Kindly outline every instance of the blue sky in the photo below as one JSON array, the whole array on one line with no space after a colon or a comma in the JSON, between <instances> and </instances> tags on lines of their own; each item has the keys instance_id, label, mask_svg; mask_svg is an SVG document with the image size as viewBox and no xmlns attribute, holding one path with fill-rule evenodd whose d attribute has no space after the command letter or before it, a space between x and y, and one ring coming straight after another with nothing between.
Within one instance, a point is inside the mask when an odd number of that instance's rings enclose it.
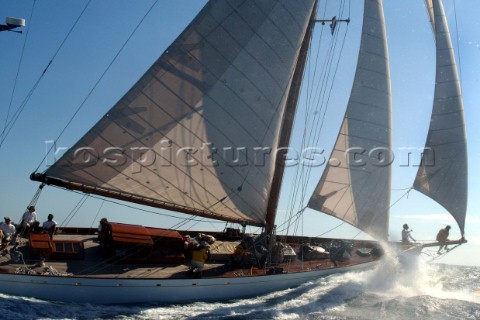
<instances>
[{"instance_id":1,"label":"blue sky","mask_svg":"<svg viewBox=\"0 0 480 320\"><path fill-rule=\"evenodd\" d=\"M40 164L40 170L45 169L44 157L49 141L55 140L72 115L88 94L154 1L105 0L91 2L43 76L0 150L0 175L3 181L0 192L3 214L18 220L39 185L29 180L29 176ZM399 199L412 184L416 173L416 168L402 166L402 147L422 147L426 138L433 96L434 74L434 41L423 0L384 1L392 80L394 151L397 158L393 165L392 203ZM36 1L31 19L33 1L1 0L0 5L0 22L7 16L27 18L27 27L22 35L10 32L0 32L0 123L3 128L8 111L11 116L19 107L52 58L87 2L67 0ZM203 6L204 0L178 0L174 1L158 1L128 42L57 144L59 148L71 146L128 90L176 37ZM480 170L476 158L480 150L480 133L475 122L479 119L480 83L480 23L476 15L480 10L480 3L475 0L455 1L457 21L455 21L454 0L444 0L458 62L460 67L469 147L469 202L465 235L470 242L437 261L447 263L479 265L480 231L479 205L476 200L480 187L474 177L480 176ZM408 223L413 230L413 236L419 240L433 240L437 231L446 224L454 226L451 235L452 240L460 236L454 221L443 208L419 193L413 191L392 206L390 222L390 239L399 240L402 223ZM152 213L138 211L89 198L68 225L95 226L103 215L120 222L169 227L180 221ZM336 85L340 89L334 97L336 105L345 107L356 61L361 24L361 1L351 1L351 22L348 28L347 38L340 62ZM41 221L51 212L59 222L65 221L82 196L53 188L45 188L37 206ZM303 222L303 233L313 236L319 235L339 224L335 219L307 210ZM329 153L343 116L339 109L329 111L321 146ZM324 236L355 236L358 232L351 227L344 225ZM287 207L286 199L291 191L286 183L279 206L279 223ZM188 227L203 229L223 230L224 224L209 222ZM331 18L338 10L328 7L324 17L322 4L319 10L319 18ZM312 171L312 176L320 177L323 166ZM297 127L292 142L296 143L301 130ZM287 182L293 173L289 170L284 178ZM24 54L20 65L20 56L26 39ZM51 163L54 159L51 154L46 160ZM18 69L18 75L14 92L13 87ZM317 35L320 30L319 24L316 28ZM157 213L162 210L148 209Z\"/></svg>"}]
</instances>

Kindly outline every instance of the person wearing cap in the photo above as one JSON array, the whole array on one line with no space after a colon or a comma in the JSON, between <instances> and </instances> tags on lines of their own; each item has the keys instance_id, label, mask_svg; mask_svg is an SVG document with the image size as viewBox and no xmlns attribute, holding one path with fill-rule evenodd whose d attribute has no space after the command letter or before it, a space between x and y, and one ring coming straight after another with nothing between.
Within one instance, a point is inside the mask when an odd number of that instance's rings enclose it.
<instances>
[{"instance_id":1,"label":"person wearing cap","mask_svg":"<svg viewBox=\"0 0 480 320\"><path fill-rule=\"evenodd\" d=\"M411 236L411 232L414 230L409 230L409 228L408 224L404 224L403 227L403 229L401 233L402 237L402 242L403 244L407 244L411 243L410 240L417 241Z\"/></svg>"},{"instance_id":2,"label":"person wearing cap","mask_svg":"<svg viewBox=\"0 0 480 320\"><path fill-rule=\"evenodd\" d=\"M7 249L7 247L12 238L13 235L15 234L16 230L15 226L11 223L11 219L9 216L5 216L7 217L4 217L5 222L1 224L0 225L0 229L1 247L2 251L8 250Z\"/></svg>"},{"instance_id":3,"label":"person wearing cap","mask_svg":"<svg viewBox=\"0 0 480 320\"><path fill-rule=\"evenodd\" d=\"M34 206L29 206L23 215L22 218L21 228L20 233L23 234L27 234L33 229L39 225L39 223L37 220L37 214Z\"/></svg>"},{"instance_id":4,"label":"person wearing cap","mask_svg":"<svg viewBox=\"0 0 480 320\"><path fill-rule=\"evenodd\" d=\"M450 240L448 238L449 234L449 230L452 228L450 227L452 226L448 225L444 228L439 230L439 231L437 234L436 239L440 244L440 246L437 252L439 255L443 247L444 249L448 251L447 245L446 242Z\"/></svg>"},{"instance_id":5,"label":"person wearing cap","mask_svg":"<svg viewBox=\"0 0 480 320\"><path fill-rule=\"evenodd\" d=\"M54 216L51 214L49 214L47 218L48 220L43 223L42 227L44 231L50 234L52 237L56 230L57 223L54 219L53 221Z\"/></svg>"}]
</instances>

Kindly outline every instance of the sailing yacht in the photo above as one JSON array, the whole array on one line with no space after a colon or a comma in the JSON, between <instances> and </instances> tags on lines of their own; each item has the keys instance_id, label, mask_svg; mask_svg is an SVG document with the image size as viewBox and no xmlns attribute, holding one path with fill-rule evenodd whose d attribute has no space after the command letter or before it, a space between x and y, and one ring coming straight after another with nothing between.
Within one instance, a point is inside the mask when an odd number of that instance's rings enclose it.
<instances>
[{"instance_id":1,"label":"sailing yacht","mask_svg":"<svg viewBox=\"0 0 480 320\"><path fill-rule=\"evenodd\" d=\"M309 48L316 23L328 23L332 34L344 19L317 20L317 0L231 0L211 0L137 82L83 137L46 171L32 173L31 179L41 183L39 191L51 186L236 224L262 227L262 234L249 237L238 229L228 228L224 234L209 235L107 221L105 229L77 228L60 228L58 234L33 233L22 235L6 249L6 254L0 258L0 289L2 293L35 297L40 299L108 304L147 302L165 303L201 300L224 300L253 296L293 287L329 274L373 268L382 257L379 242L388 240L391 176L391 86L384 14L381 0L365 0L358 61L348 104L330 159L308 203L310 209L335 217L372 236L377 241L332 239L282 235L276 233L276 216L286 159ZM454 217L464 235L467 188L465 127L458 75L442 2L434 0L426 2L436 37L437 69L434 106L426 146L435 152L435 166L429 166L423 161L413 187L442 204ZM201 279L192 277L188 269L188 247L193 240L210 242L210 260L205 264ZM231 264L231 253L242 243L249 252L248 266ZM334 256L342 249L342 257Z\"/></svg>"}]
</instances>

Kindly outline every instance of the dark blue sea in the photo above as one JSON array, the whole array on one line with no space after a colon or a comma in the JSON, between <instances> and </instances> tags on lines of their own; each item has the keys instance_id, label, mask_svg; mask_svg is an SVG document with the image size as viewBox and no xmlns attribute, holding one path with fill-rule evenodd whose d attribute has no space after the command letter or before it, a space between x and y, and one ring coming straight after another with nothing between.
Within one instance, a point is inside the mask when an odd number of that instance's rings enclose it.
<instances>
[{"instance_id":1,"label":"dark blue sea","mask_svg":"<svg viewBox=\"0 0 480 320\"><path fill-rule=\"evenodd\" d=\"M213 303L196 303L173 305L136 305L102 306L86 304L54 303L23 297L0 295L0 311L1 319L329 319L363 319L367 320L406 319L460 319L480 319L480 267L455 266L429 263L420 261L406 267L393 259L386 259L374 270L333 275L303 285L297 288L273 293L255 298Z\"/></svg>"}]
</instances>

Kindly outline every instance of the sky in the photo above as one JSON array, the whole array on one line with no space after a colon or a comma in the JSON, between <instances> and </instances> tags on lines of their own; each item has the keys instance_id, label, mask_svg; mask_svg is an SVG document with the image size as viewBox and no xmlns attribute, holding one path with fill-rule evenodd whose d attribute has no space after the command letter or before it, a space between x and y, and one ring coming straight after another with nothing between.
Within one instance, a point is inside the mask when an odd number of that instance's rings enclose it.
<instances>
[{"instance_id":1,"label":"sky","mask_svg":"<svg viewBox=\"0 0 480 320\"><path fill-rule=\"evenodd\" d=\"M178 35L205 4L204 0L149 1L105 0L81 1L77 0L25 1L0 0L0 24L5 16L25 18L28 22L22 33L0 32L0 129L22 109L0 148L0 175L4 183L0 186L1 215L9 215L17 222L36 191L38 184L29 180L30 173L44 170L56 157L46 152L62 131L78 107L86 100L79 112L56 143L57 156L77 141L138 79ZM405 165L404 147L423 147L427 133L433 97L435 64L434 40L427 14L422 0L384 0L384 4L391 69L393 112L393 142L395 158L393 165L390 240L399 240L402 226L406 222L413 230L412 235L419 241L433 241L438 230L448 224L452 225L451 239L459 239L460 233L453 219L440 205L415 191L405 192L413 183L417 168ZM480 151L479 130L475 122L479 119L480 83L480 23L476 15L480 10L480 3L476 0L444 0L445 7L461 76L469 151L469 199L466 224L466 237L469 242L435 262L468 265L480 265L480 210L476 196L480 195L480 185L474 178L480 175L477 157ZM103 215L113 221L169 228L181 220L157 214L165 211L149 208L145 212L90 198L77 210L81 195L46 186L37 204L39 219L43 221L51 212L62 225L88 227L97 225ZM352 1L343 16L350 15L351 24L338 26L347 36L340 60L332 101L337 107L328 108L320 146L329 154L343 117L356 63L361 26L362 1ZM350 238L358 235L358 230L312 210L305 210L300 228L305 235ZM280 200L277 221L281 222L289 208L288 199L292 191L289 183L285 183ZM211 221L184 226L199 230L223 230L225 224ZM302 106L305 102L305 93L300 100L299 112L291 145L298 144L301 133ZM324 19L338 14L338 0L335 7L320 5L317 18ZM305 193L306 198L310 195L323 170L323 165L311 171L312 178ZM287 168L284 181L291 181L295 168ZM318 24L315 29L314 45L322 27ZM74 23L88 2L87 8L72 30ZM427 253L424 259L433 260ZM259 230L249 227L251 233Z\"/></svg>"}]
</instances>

